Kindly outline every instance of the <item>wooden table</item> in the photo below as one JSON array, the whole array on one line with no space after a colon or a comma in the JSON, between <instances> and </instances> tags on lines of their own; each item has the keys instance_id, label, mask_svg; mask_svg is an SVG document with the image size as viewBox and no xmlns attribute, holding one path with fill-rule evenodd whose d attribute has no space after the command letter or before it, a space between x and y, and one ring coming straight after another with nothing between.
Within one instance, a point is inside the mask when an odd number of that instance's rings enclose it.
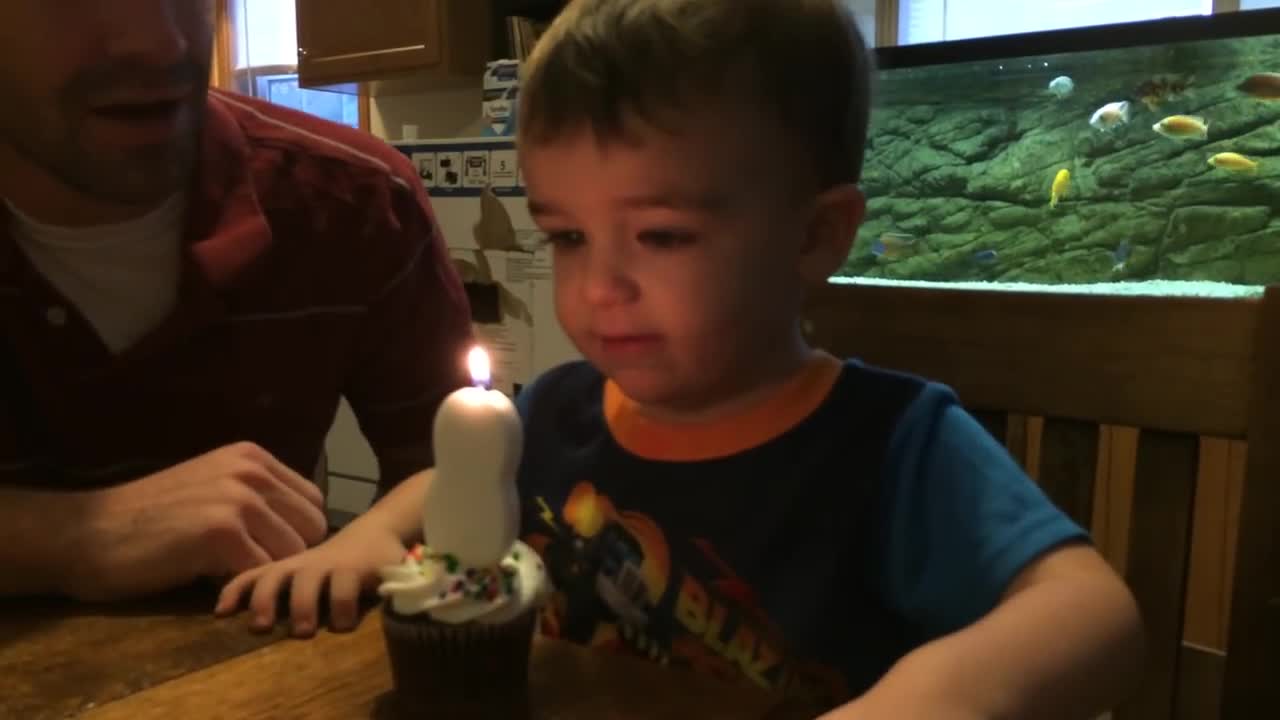
<instances>
[{"instance_id":1,"label":"wooden table","mask_svg":"<svg viewBox=\"0 0 1280 720\"><path fill-rule=\"evenodd\" d=\"M88 607L60 601L0 601L0 720L288 720L369 719L391 686L378 612L368 613L353 633L336 634L323 631L311 640L289 639L282 628L268 634L250 634L243 618L217 619L209 614L215 597L208 589L192 589L145 602L106 607ZM789 714L756 689L723 685L710 679L633 659L591 653L575 645L541 638L535 645L531 666L531 715L534 720L657 718L773 718Z\"/></svg>"}]
</instances>

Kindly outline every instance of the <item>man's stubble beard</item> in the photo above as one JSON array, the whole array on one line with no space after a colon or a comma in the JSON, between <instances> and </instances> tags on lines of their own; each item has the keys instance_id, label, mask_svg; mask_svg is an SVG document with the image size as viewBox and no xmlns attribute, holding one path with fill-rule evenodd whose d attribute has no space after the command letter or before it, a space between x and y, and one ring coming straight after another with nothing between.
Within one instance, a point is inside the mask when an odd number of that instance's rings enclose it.
<instances>
[{"instance_id":1,"label":"man's stubble beard","mask_svg":"<svg viewBox=\"0 0 1280 720\"><path fill-rule=\"evenodd\" d=\"M0 141L28 163L40 168L69 189L100 202L125 206L144 206L160 202L187 186L198 163L204 126L208 87L203 85L192 95L183 111L186 120L180 134L167 143L126 149L90 147L80 125L89 117L70 103L59 104L56 111L61 116L51 123L35 116L29 123L0 121ZM58 128L51 134L47 128Z\"/></svg>"}]
</instances>

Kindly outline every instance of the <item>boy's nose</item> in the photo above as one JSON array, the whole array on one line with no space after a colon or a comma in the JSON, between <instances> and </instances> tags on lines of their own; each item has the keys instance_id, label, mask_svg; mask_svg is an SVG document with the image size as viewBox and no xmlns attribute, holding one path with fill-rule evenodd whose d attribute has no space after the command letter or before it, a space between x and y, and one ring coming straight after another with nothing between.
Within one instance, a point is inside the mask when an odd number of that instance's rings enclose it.
<instances>
[{"instance_id":1,"label":"boy's nose","mask_svg":"<svg viewBox=\"0 0 1280 720\"><path fill-rule=\"evenodd\" d=\"M585 302L594 306L608 306L628 303L635 299L637 292L636 284L626 271L626 259L605 250L596 249L589 252L583 267L582 288Z\"/></svg>"}]
</instances>

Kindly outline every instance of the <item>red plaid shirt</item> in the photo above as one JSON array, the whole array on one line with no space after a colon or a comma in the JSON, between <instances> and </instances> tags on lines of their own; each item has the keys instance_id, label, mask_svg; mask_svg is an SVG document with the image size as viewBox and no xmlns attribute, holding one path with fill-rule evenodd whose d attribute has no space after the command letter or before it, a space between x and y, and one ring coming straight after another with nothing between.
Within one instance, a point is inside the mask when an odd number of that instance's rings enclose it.
<instances>
[{"instance_id":1,"label":"red plaid shirt","mask_svg":"<svg viewBox=\"0 0 1280 720\"><path fill-rule=\"evenodd\" d=\"M33 269L8 233L11 221L0 204L0 482L51 487L97 486L133 479L229 443L246 440L260 444L298 472L312 474L341 396L346 396L379 460L383 488L432 463L431 424L438 404L448 392L466 382L464 357L471 335L466 297L449 260L418 176L405 157L369 135L249 98L210 92L200 171L189 197L185 233L187 248L176 309L160 327L118 356L111 353L76 309Z\"/></svg>"}]
</instances>

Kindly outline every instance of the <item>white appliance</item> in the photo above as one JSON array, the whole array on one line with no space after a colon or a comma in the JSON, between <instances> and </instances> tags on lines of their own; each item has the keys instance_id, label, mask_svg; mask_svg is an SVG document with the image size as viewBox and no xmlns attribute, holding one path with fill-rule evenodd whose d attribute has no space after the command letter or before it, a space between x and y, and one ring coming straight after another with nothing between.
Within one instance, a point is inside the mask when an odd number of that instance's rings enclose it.
<instances>
[{"instance_id":1,"label":"white appliance","mask_svg":"<svg viewBox=\"0 0 1280 720\"><path fill-rule=\"evenodd\" d=\"M512 394L540 373L563 362L580 357L559 326L554 313L550 253L527 210L526 197L513 139L508 136L434 140L402 140L391 144L411 159L428 193L444 238L467 286L472 303L477 338L487 347L493 360L495 387Z\"/></svg>"},{"instance_id":2,"label":"white appliance","mask_svg":"<svg viewBox=\"0 0 1280 720\"><path fill-rule=\"evenodd\" d=\"M512 395L541 372L580 356L559 327L554 313L550 250L541 246L541 238L529 214L512 138L495 137L451 140L408 140L391 143L412 160L429 195L442 234L473 298L473 314L487 315L474 324L477 339L487 348L493 361L494 387ZM348 405L343 401L326 442L329 488L328 506L344 518L363 511L372 499L378 472L376 460Z\"/></svg>"}]
</instances>

